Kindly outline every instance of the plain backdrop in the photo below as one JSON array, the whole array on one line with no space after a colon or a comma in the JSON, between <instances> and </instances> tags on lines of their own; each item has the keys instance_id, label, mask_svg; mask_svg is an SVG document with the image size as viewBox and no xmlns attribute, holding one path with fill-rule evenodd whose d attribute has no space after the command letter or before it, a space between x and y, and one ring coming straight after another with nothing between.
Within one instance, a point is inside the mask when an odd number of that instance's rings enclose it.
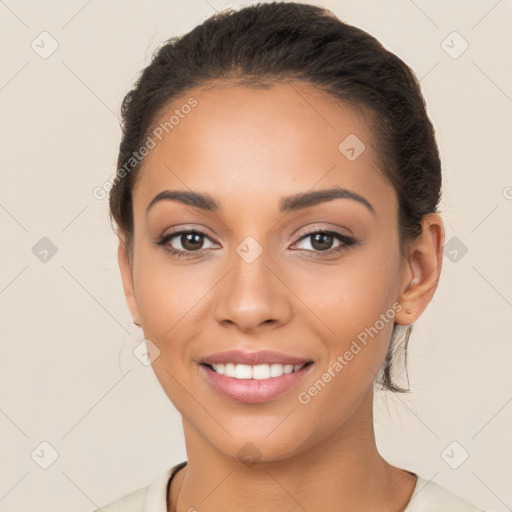
<instances>
[{"instance_id":1,"label":"plain backdrop","mask_svg":"<svg viewBox=\"0 0 512 512\"><path fill-rule=\"evenodd\" d=\"M124 300L116 257L116 239L107 222L107 200L94 199L92 192L114 173L120 136L119 109L121 101L157 47L169 37L185 33L220 9L251 4L247 2L147 0L143 2L84 0L36 2L0 0L0 223L1 227L0 260L0 510L11 512L89 511L152 482L163 471L186 458L180 419L150 369L132 355L144 336L133 324ZM447 244L441 281L434 300L416 324L409 344L410 395L377 394L375 412L378 447L389 461L444 486L486 510L512 511L512 382L511 371L512 349L512 203L511 142L512 96L512 2L508 0L414 0L328 0L312 3L330 8L343 20L370 32L412 67L420 81L442 153L444 180L442 208Z\"/></svg>"}]
</instances>

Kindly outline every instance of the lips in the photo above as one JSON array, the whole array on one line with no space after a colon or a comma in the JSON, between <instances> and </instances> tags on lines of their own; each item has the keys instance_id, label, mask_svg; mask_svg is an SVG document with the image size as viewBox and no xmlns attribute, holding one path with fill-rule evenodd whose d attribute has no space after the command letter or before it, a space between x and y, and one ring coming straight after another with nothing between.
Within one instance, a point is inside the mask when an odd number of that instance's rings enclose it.
<instances>
[{"instance_id":1,"label":"lips","mask_svg":"<svg viewBox=\"0 0 512 512\"><path fill-rule=\"evenodd\" d=\"M224 397L235 401L254 404L269 401L285 393L297 385L310 371L313 361L307 359L271 351L250 352L234 351L230 351L210 355L203 358L200 362L201 373L207 380L212 387Z\"/></svg>"}]
</instances>

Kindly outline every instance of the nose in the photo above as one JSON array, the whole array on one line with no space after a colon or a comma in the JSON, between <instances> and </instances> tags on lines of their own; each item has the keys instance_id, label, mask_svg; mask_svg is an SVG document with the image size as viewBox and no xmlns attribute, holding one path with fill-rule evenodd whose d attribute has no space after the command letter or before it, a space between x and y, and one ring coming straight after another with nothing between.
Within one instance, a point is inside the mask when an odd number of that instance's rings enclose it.
<instances>
[{"instance_id":1,"label":"nose","mask_svg":"<svg viewBox=\"0 0 512 512\"><path fill-rule=\"evenodd\" d=\"M283 282L286 278L282 270L278 269L275 262L264 250L254 261L246 260L235 252L233 256L231 269L217 288L217 299L214 310L215 319L224 326L234 325L242 332L250 332L264 328L276 328L289 322L293 314L292 293Z\"/></svg>"}]
</instances>

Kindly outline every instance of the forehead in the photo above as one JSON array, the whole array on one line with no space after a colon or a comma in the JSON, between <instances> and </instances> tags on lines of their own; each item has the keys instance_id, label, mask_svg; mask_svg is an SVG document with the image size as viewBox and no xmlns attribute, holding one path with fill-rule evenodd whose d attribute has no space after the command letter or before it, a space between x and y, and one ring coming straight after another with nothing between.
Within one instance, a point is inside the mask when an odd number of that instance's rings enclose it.
<instances>
[{"instance_id":1,"label":"forehead","mask_svg":"<svg viewBox=\"0 0 512 512\"><path fill-rule=\"evenodd\" d=\"M242 196L262 201L273 195L280 197L313 189L340 186L372 199L373 203L392 198L391 187L380 171L374 136L368 118L361 109L303 83L274 84L267 88L256 88L239 85L225 85L193 89L170 105L155 122L152 137L155 144L145 159L134 192L134 203L147 206L153 197L164 189L188 189L209 192L223 202Z\"/></svg>"}]
</instances>

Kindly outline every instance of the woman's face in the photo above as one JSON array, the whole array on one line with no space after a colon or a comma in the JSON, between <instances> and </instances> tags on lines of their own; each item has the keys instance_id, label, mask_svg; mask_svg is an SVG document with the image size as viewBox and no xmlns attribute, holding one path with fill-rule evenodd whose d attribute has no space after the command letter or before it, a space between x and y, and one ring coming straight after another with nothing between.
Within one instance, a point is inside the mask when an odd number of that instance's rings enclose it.
<instances>
[{"instance_id":1,"label":"woman's face","mask_svg":"<svg viewBox=\"0 0 512 512\"><path fill-rule=\"evenodd\" d=\"M193 90L159 119L163 123L175 116L148 154L133 192L134 230L132 267L121 265L133 315L143 326L144 334L160 351L152 364L161 385L183 417L185 428L222 453L231 457L279 460L298 454L333 435L346 436L371 422L371 399L374 380L384 360L396 314L404 315L397 300L411 277L409 263L400 257L396 192L379 171L372 131L359 112L302 83L257 89L240 86ZM201 200L170 199L176 191L209 197ZM339 191L327 201L320 191Z\"/></svg>"}]
</instances>

